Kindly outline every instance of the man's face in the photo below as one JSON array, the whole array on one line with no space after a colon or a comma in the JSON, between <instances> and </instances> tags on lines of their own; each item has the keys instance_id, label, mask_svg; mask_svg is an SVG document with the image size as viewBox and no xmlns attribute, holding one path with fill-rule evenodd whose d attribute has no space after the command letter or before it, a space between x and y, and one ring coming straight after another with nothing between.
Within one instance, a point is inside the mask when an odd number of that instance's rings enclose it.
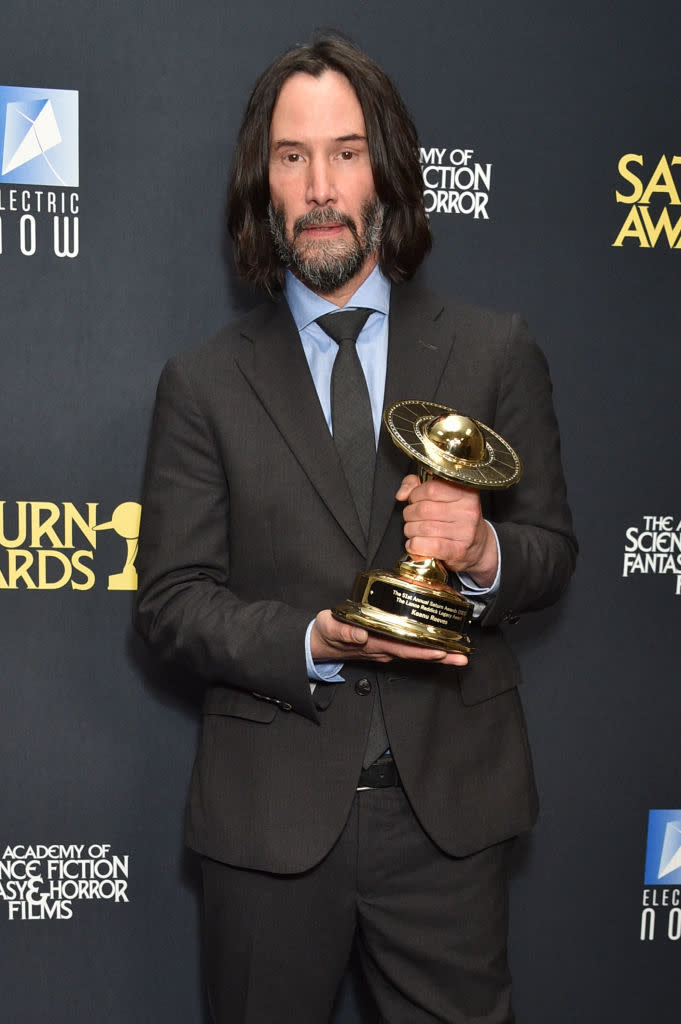
<instances>
[{"instance_id":1,"label":"man's face","mask_svg":"<svg viewBox=\"0 0 681 1024\"><path fill-rule=\"evenodd\" d=\"M305 73L295 73L284 83L274 108L270 130L269 182L270 186L270 221L274 242L282 262L315 291L330 298L345 301L367 277L376 264L384 209L376 197L362 110L353 88L343 75L329 69L317 79Z\"/></svg>"}]
</instances>

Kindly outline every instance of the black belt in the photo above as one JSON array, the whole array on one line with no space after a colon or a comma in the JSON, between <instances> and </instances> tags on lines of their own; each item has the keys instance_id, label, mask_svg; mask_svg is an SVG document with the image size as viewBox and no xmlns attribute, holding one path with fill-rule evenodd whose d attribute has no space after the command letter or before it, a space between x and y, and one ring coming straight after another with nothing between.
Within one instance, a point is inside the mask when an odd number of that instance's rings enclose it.
<instances>
[{"instance_id":1,"label":"black belt","mask_svg":"<svg viewBox=\"0 0 681 1024\"><path fill-rule=\"evenodd\" d=\"M401 782L394 760L390 755L383 755L367 768L363 768L360 774L357 789L370 789L400 786Z\"/></svg>"}]
</instances>

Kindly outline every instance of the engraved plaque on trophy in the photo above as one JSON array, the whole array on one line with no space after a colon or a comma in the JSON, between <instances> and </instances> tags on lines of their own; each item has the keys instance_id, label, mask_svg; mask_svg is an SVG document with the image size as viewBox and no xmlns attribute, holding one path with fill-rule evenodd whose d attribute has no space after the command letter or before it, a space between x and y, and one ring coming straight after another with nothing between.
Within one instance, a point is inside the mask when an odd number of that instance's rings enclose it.
<instances>
[{"instance_id":1,"label":"engraved plaque on trophy","mask_svg":"<svg viewBox=\"0 0 681 1024\"><path fill-rule=\"evenodd\" d=\"M332 610L335 618L393 638L451 652L471 653L473 647L468 631L472 620L473 603L449 585L449 573L443 563L433 558L415 558L406 553L393 570L372 570L358 574L350 597ZM405 400L392 404L384 413L383 419L394 443L417 462L421 482L436 477L480 490L505 489L517 482L523 472L520 459L510 445L494 431L479 421L439 403Z\"/></svg>"}]
</instances>

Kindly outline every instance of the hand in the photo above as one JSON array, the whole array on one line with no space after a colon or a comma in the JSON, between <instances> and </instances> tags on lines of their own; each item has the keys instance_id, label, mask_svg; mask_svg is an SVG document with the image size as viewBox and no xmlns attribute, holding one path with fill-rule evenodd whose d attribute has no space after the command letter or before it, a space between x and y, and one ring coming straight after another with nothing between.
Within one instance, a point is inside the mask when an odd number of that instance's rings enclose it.
<instances>
[{"instance_id":1,"label":"hand","mask_svg":"<svg viewBox=\"0 0 681 1024\"><path fill-rule=\"evenodd\" d=\"M359 626L340 622L333 617L329 609L325 609L317 615L310 634L310 649L312 657L315 661L328 660L332 661L367 660L385 663L396 659L428 661L444 665L465 666L468 662L466 655L457 653L448 653L442 650L427 648L374 634Z\"/></svg>"},{"instance_id":2,"label":"hand","mask_svg":"<svg viewBox=\"0 0 681 1024\"><path fill-rule=\"evenodd\" d=\"M438 558L452 572L467 572L480 587L490 587L496 576L498 559L496 542L493 532L482 517L479 494L475 489L440 479L431 479L421 484L415 475L409 475L404 478L396 495L397 500L408 502L403 511L405 524L406 550L412 558Z\"/></svg>"}]
</instances>

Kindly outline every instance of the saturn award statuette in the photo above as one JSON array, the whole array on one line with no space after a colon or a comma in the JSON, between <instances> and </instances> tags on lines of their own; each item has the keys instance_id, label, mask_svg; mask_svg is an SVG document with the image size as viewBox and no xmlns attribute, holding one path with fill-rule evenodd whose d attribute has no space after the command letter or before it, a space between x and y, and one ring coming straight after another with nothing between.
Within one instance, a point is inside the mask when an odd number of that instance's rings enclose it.
<instances>
[{"instance_id":1,"label":"saturn award statuette","mask_svg":"<svg viewBox=\"0 0 681 1024\"><path fill-rule=\"evenodd\" d=\"M372 570L358 574L350 597L331 611L337 619L395 639L452 652L470 653L473 648L468 632L472 619L473 604L448 584L449 572L441 561L433 558L414 558L406 553L393 570ZM444 405L431 402L405 400L394 403L385 410L383 420L394 443L417 462L420 482L436 477L480 490L505 489L517 482L523 472L520 459L508 443L489 427Z\"/></svg>"}]
</instances>

